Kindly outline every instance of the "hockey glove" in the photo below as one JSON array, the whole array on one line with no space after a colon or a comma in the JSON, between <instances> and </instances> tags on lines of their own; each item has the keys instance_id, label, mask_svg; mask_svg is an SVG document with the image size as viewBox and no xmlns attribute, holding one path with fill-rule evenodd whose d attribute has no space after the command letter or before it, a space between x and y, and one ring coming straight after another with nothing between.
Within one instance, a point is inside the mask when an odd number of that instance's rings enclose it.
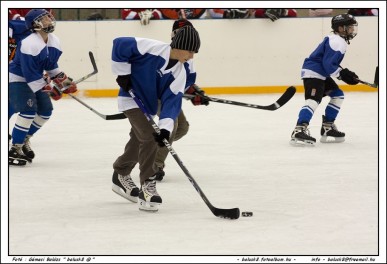
<instances>
[{"instance_id":1,"label":"hockey glove","mask_svg":"<svg viewBox=\"0 0 387 264\"><path fill-rule=\"evenodd\" d=\"M338 79L343 81L348 84L353 85L355 85L359 83L358 77L355 73L351 71L346 68L344 69L342 69L339 74L341 75L338 78Z\"/></svg>"},{"instance_id":2,"label":"hockey glove","mask_svg":"<svg viewBox=\"0 0 387 264\"><path fill-rule=\"evenodd\" d=\"M59 74L54 77L53 78L52 80L57 88L61 90L66 87L68 87L62 92L66 94L73 93L77 92L77 87L72 78L68 77L64 72L60 72Z\"/></svg>"},{"instance_id":3,"label":"hockey glove","mask_svg":"<svg viewBox=\"0 0 387 264\"><path fill-rule=\"evenodd\" d=\"M249 15L249 10L247 9L228 9L224 11L223 16L225 18L232 18L230 19L239 18L247 18Z\"/></svg>"},{"instance_id":4,"label":"hockey glove","mask_svg":"<svg viewBox=\"0 0 387 264\"><path fill-rule=\"evenodd\" d=\"M159 134L155 133L157 132L153 133L153 137L154 136L156 142L157 142L160 147L164 147L165 145L163 141L165 138L168 142L169 141L170 133L169 131L165 129L161 129Z\"/></svg>"},{"instance_id":5,"label":"hockey glove","mask_svg":"<svg viewBox=\"0 0 387 264\"><path fill-rule=\"evenodd\" d=\"M279 19L283 11L281 10L283 9L266 9L265 13L263 14L267 17L272 21L274 22L275 21Z\"/></svg>"},{"instance_id":6,"label":"hockey glove","mask_svg":"<svg viewBox=\"0 0 387 264\"><path fill-rule=\"evenodd\" d=\"M191 101L195 106L200 105L209 105L209 101L210 101L205 94L203 90L202 90L195 84L193 84L187 89L185 93L191 95L195 95L191 100Z\"/></svg>"},{"instance_id":7,"label":"hockey glove","mask_svg":"<svg viewBox=\"0 0 387 264\"><path fill-rule=\"evenodd\" d=\"M62 93L60 89L54 85L53 87L51 84L46 84L42 89L42 91L48 93L53 99L57 101L58 100L62 98Z\"/></svg>"},{"instance_id":8,"label":"hockey glove","mask_svg":"<svg viewBox=\"0 0 387 264\"><path fill-rule=\"evenodd\" d=\"M131 75L129 74L127 75L121 75L116 78L116 81L119 86L124 90L127 92L132 88Z\"/></svg>"}]
</instances>

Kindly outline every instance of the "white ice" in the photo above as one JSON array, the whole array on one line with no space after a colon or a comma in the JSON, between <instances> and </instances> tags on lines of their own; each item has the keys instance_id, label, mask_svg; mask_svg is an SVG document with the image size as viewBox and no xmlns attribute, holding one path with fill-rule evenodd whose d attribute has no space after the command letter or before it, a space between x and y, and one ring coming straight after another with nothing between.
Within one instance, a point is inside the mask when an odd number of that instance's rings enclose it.
<instances>
[{"instance_id":1,"label":"white ice","mask_svg":"<svg viewBox=\"0 0 387 264\"><path fill-rule=\"evenodd\" d=\"M241 211L252 211L254 217L241 217L236 220L221 219L214 216L171 156L167 158L165 179L156 186L164 202L157 213L140 212L137 206L111 191L112 162L123 152L130 128L128 120L106 121L70 97L54 103L53 118L30 140L37 157L25 167L9 167L9 255L91 255L126 256L141 255L232 256L222 261L241 261L241 256L278 255L292 256L329 255L361 255L370 256L379 254L378 198L386 199L378 184L378 177L386 177L378 172L379 164L378 145L379 134L378 121L378 93L348 93L336 122L337 127L346 133L346 142L338 144L323 144L318 141L314 147L295 147L288 144L300 109L304 102L303 93L297 93L292 100L277 111L268 111L212 102L209 106L194 106L188 101L184 101L183 108L191 126L188 135L172 146L212 204L219 208L239 207ZM266 95L216 95L212 96L236 101L265 105L275 102L279 94ZM116 98L89 99L80 98L102 114L117 114ZM311 122L311 134L319 140L321 118L328 100L324 97ZM137 166L131 176L139 182ZM2 185L7 184L6 175L2 175ZM10 122L10 131L15 120L14 116Z\"/></svg>"}]
</instances>

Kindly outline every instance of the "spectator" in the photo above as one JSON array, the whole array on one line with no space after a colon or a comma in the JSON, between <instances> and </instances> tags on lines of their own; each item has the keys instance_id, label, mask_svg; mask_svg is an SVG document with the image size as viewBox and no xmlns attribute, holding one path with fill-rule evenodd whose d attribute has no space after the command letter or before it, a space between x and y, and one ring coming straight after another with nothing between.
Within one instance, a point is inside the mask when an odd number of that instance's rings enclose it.
<instances>
[{"instance_id":1,"label":"spectator","mask_svg":"<svg viewBox=\"0 0 387 264\"><path fill-rule=\"evenodd\" d=\"M324 17L328 16L328 17L332 16L333 9L309 9L309 16L312 17Z\"/></svg>"},{"instance_id":2,"label":"spectator","mask_svg":"<svg viewBox=\"0 0 387 264\"><path fill-rule=\"evenodd\" d=\"M354 16L378 16L378 9L363 9L359 8L361 9L348 9L348 14L350 14Z\"/></svg>"},{"instance_id":3,"label":"spectator","mask_svg":"<svg viewBox=\"0 0 387 264\"><path fill-rule=\"evenodd\" d=\"M227 18L231 19L240 18L246 18L250 17L250 10L248 9L208 9L209 13L212 18Z\"/></svg>"},{"instance_id":4,"label":"spectator","mask_svg":"<svg viewBox=\"0 0 387 264\"><path fill-rule=\"evenodd\" d=\"M254 14L255 18L268 18L272 20L273 22L277 20L282 17L297 17L297 11L294 9L255 9L255 10Z\"/></svg>"},{"instance_id":5,"label":"spectator","mask_svg":"<svg viewBox=\"0 0 387 264\"><path fill-rule=\"evenodd\" d=\"M206 16L206 9L160 9L160 10L162 14L163 18L168 19L173 19L175 20L183 18L188 19L196 19L205 18Z\"/></svg>"},{"instance_id":6,"label":"spectator","mask_svg":"<svg viewBox=\"0 0 387 264\"><path fill-rule=\"evenodd\" d=\"M150 20L157 19L161 19L162 17L160 10L156 9L122 9L121 13L123 21L124 20L140 20L141 25L148 25L150 22Z\"/></svg>"}]
</instances>

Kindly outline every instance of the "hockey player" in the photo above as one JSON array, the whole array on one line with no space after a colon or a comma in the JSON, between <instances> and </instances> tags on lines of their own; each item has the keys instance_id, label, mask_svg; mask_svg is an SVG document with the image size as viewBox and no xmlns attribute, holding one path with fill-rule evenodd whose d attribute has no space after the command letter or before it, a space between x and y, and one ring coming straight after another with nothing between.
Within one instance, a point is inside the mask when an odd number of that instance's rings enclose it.
<instances>
[{"instance_id":1,"label":"hockey player","mask_svg":"<svg viewBox=\"0 0 387 264\"><path fill-rule=\"evenodd\" d=\"M303 80L305 92L305 104L300 110L296 126L291 136L291 144L299 144L314 145L316 141L309 133L308 126L312 118L314 113L324 96L330 96L330 101L325 110L325 115L322 116L321 138L320 142L324 143L331 142L344 142L345 138L345 133L339 131L334 123L344 99L344 93L331 77L336 77L348 84L355 85L359 83L357 75L346 68L342 69L339 65L343 59L348 46L350 42L357 34L358 24L356 20L352 15L346 14L341 14L333 17L331 21L331 27L334 33L327 36L304 62L301 73L301 77Z\"/></svg>"},{"instance_id":2,"label":"hockey player","mask_svg":"<svg viewBox=\"0 0 387 264\"><path fill-rule=\"evenodd\" d=\"M55 30L56 21L54 17L47 11L43 9L32 9L27 14L25 18L26 27L33 32L21 41L18 46L15 57L10 63L9 68L9 102L16 113L19 113L14 127L12 133L12 146L9 152L9 164L21 166L26 165L26 161L31 162L35 155L30 146L29 139L33 135L47 122L51 115L53 108L50 98L50 96L55 100L59 100L62 96L61 88L68 87L63 93L73 93L77 91L76 84L63 72L58 67L57 63L62 53L58 37L51 33ZM53 81L55 85L53 86L42 76L45 70L49 76Z\"/></svg>"},{"instance_id":3,"label":"hockey player","mask_svg":"<svg viewBox=\"0 0 387 264\"><path fill-rule=\"evenodd\" d=\"M181 110L182 98L189 72L185 65L200 49L200 40L198 32L192 27L184 27L173 39L171 44L164 43L156 40L132 37L123 37L117 38L113 41L112 60L112 69L114 74L118 76L116 80L120 87L118 99L119 110L124 112L131 124L130 138L122 155L118 157L114 163L113 183L116 183L117 188L116 192L131 201L136 202L138 197L139 210L156 211L162 200L156 189L156 175L155 158L157 151L157 145L164 146L163 139L169 140L175 121ZM161 133L156 134L143 112L139 109L137 104L130 96L128 92L131 88L135 94L142 102L150 115L157 115L158 101L161 100L161 108L158 125ZM130 176L131 171L137 163L139 163L141 188L137 188ZM129 187L124 194L119 187L120 182Z\"/></svg>"}]
</instances>

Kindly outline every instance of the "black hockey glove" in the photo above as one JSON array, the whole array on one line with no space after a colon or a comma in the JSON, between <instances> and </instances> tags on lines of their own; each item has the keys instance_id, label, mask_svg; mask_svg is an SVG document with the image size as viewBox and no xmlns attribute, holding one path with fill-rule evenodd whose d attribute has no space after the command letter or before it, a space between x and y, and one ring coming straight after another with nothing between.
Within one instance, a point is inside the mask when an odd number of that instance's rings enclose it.
<instances>
[{"instance_id":1,"label":"black hockey glove","mask_svg":"<svg viewBox=\"0 0 387 264\"><path fill-rule=\"evenodd\" d=\"M116 81L120 87L124 89L127 93L132 87L131 76L130 74L126 75L121 75L116 78Z\"/></svg>"},{"instance_id":2,"label":"black hockey glove","mask_svg":"<svg viewBox=\"0 0 387 264\"><path fill-rule=\"evenodd\" d=\"M279 19L283 11L282 9L266 9L265 13L263 14L267 17L272 21L274 22L275 21Z\"/></svg>"},{"instance_id":3,"label":"black hockey glove","mask_svg":"<svg viewBox=\"0 0 387 264\"><path fill-rule=\"evenodd\" d=\"M159 134L155 133L157 132L153 133L153 137L154 136L156 142L157 142L160 147L164 147L165 145L163 141L165 139L169 141L170 133L169 131L165 129L161 129Z\"/></svg>"},{"instance_id":4,"label":"black hockey glove","mask_svg":"<svg viewBox=\"0 0 387 264\"><path fill-rule=\"evenodd\" d=\"M232 18L230 19L239 18L247 18L249 15L249 10L247 9L228 9L224 11L223 18Z\"/></svg>"},{"instance_id":5,"label":"black hockey glove","mask_svg":"<svg viewBox=\"0 0 387 264\"><path fill-rule=\"evenodd\" d=\"M355 73L351 71L346 68L344 69L342 69L339 74L341 75L338 78L338 79L343 81L348 84L353 85L359 84L358 77Z\"/></svg>"},{"instance_id":6,"label":"black hockey glove","mask_svg":"<svg viewBox=\"0 0 387 264\"><path fill-rule=\"evenodd\" d=\"M203 90L202 90L195 84L193 84L187 89L185 93L190 95L194 95L194 96L191 100L191 101L195 106L200 105L209 105L209 101L210 101L205 94Z\"/></svg>"}]
</instances>

